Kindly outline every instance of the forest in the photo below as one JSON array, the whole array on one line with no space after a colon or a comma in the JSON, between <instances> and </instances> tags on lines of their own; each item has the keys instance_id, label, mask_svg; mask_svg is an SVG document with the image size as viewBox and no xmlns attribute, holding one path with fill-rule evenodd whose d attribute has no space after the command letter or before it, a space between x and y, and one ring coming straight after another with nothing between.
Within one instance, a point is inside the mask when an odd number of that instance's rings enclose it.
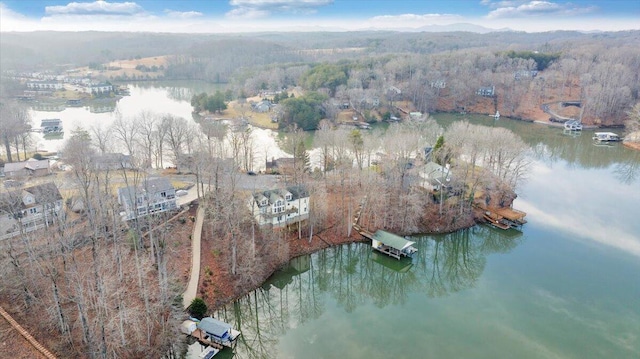
<instances>
[{"instance_id":1,"label":"forest","mask_svg":"<svg viewBox=\"0 0 640 359\"><path fill-rule=\"evenodd\" d=\"M380 31L376 32L314 33L262 33L247 35L205 35L102 33L91 32L81 33L6 33L0 40L2 71L23 71L60 70L121 59L169 55L163 75L165 79L192 79L232 84L236 96L257 94L261 89L277 90L293 86L302 86L310 90L327 89L329 97L385 97L387 89L392 86L402 90L401 98L412 101L419 112L458 111L494 113L497 107L503 114L514 118L548 120L549 116L539 110L544 103L573 100L581 102L580 117L585 124L623 126L625 113L639 101L640 33L636 31L593 33L589 34L563 31L540 33L501 32L485 34L459 32L443 33L401 33ZM495 86L495 94L489 99L475 95L480 87ZM325 76L323 84L317 76ZM65 50L74 47L74 53Z\"/></svg>"},{"instance_id":2,"label":"forest","mask_svg":"<svg viewBox=\"0 0 640 359\"><path fill-rule=\"evenodd\" d=\"M168 213L140 218L129 224L120 219L120 207L113 193L114 186L142 184L151 168L163 168L162 158L170 159L181 173L192 175L200 194L206 193L199 204L205 210L204 243L207 256L215 256L219 270L224 270L235 287L225 298L206 268L200 294L212 308L218 308L224 301L259 285L272 272L288 260L294 251L288 238L306 243L325 241L318 238L350 238L355 209L363 198L368 198L361 222L369 228L388 228L400 233L441 232L473 225L472 202L474 192L491 193L493 202L511 198L512 191L527 174L527 147L517 135L502 129L476 126L463 122L444 131L433 121L412 121L391 125L385 132L351 130L334 126L324 119L312 141L320 150L323 166L312 168L304 141L306 133L293 127L282 140L281 147L295 156L298 164L284 178L285 183L307 186L312 198L309 219L285 232L255 226L246 203L247 191L239 186L239 177L252 168L258 149L253 141L250 128L236 129L206 123L198 124L164 114L143 112L132 118L119 118L109 127L76 128L62 151L61 160L73 169L55 178L55 183L83 206L79 213L56 217L47 236L21 229L20 235L2 242L0 294L23 313L36 313L54 335L46 335L45 343L61 356L122 357L134 358L153 353L177 358L184 348L177 331L182 312L180 295L183 281L179 254L188 243L188 231L179 236L174 233L182 227L180 218ZM434 195L424 189L417 171L426 160L422 156L424 143L435 143L440 136L440 145L432 157L452 170L454 180ZM95 164L94 156L119 150L130 153L134 167L107 171Z\"/></svg>"},{"instance_id":3,"label":"forest","mask_svg":"<svg viewBox=\"0 0 640 359\"><path fill-rule=\"evenodd\" d=\"M381 32L315 34L197 35L98 33L59 33L5 34L0 38L3 71L15 72L63 69L127 58L168 55L165 79L192 79L228 83L232 93L200 94L193 98L194 110L222 112L230 98L241 99L261 92L297 88L304 94L277 100L285 109L280 125L286 130L279 145L296 160L291 173L282 176L286 184L305 185L312 197L309 219L280 232L256 226L247 207L247 189L240 186L240 177L252 170L259 153L249 127L237 129L214 122L195 123L172 115L145 111L127 119L117 115L113 125L74 129L59 156L72 169L54 180L67 196L82 204L80 212L58 217L46 234L25 231L0 244L0 297L28 322L35 317L37 323L29 327L60 357L116 358L179 357L186 347L176 330L184 314L180 301L185 276L178 264L188 244L190 210L174 218L168 214L139 218L131 225L120 220L120 207L112 191L119 184L140 185L154 169L164 169L168 160L179 174L192 177L205 213L205 255L215 260L236 286L225 294L205 267L200 294L213 309L259 285L295 252L295 244L351 237L354 212L364 203L361 219L366 228L385 228L401 234L451 231L474 224L473 202L479 194L494 204L510 203L530 170L529 146L516 134L500 128L489 128L462 121L443 129L425 114L435 111L494 113L497 105L504 115L524 119L541 115L540 105L552 101L579 100L582 121L603 125L622 125L637 109L640 86L640 32L589 34L566 32L534 34L504 33L483 35L470 33L404 34ZM29 119L27 108L12 99L16 87L3 78L0 125L3 148L9 162L27 158ZM371 123L395 115L401 106L426 113L418 119L389 124L385 131L337 127L338 112L345 103ZM428 190L418 170L432 160L451 172L450 182ZM95 165L94 156L119 151L131 156L133 167L107 171ZM432 287L434 297L465 283L436 283ZM321 165L311 166L309 156L310 146L318 151ZM479 87L494 87L495 95L478 95ZM311 146L305 145L308 134L302 130L314 130ZM426 157L425 146L433 144L433 152ZM473 281L478 274L470 272L466 281ZM395 302L388 298L380 298L380 303ZM636 119L627 124L637 129Z\"/></svg>"}]
</instances>

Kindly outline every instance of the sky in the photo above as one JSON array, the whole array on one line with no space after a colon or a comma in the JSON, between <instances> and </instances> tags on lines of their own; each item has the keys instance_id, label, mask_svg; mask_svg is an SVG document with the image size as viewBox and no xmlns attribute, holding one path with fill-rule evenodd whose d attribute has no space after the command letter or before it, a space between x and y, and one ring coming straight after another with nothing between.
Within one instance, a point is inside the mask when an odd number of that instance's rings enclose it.
<instances>
[{"instance_id":1,"label":"sky","mask_svg":"<svg viewBox=\"0 0 640 359\"><path fill-rule=\"evenodd\" d=\"M615 31L640 29L640 0L398 0L124 0L97 1L31 0L0 0L0 32L49 30L62 31L114 31L204 33L226 33L276 31L335 31L380 30L416 31L430 27L457 24L472 24L491 29L509 29L519 31L536 32L560 30L597 31Z\"/></svg>"}]
</instances>

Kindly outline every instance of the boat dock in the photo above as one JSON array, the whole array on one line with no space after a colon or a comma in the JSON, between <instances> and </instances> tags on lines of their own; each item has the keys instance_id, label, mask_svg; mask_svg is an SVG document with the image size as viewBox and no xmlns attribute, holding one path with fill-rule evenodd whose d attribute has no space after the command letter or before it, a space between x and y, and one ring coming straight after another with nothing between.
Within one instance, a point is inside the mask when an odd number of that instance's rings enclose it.
<instances>
[{"instance_id":1,"label":"boat dock","mask_svg":"<svg viewBox=\"0 0 640 359\"><path fill-rule=\"evenodd\" d=\"M221 344L208 339L208 337L201 329L197 329L192 332L193 333L187 334L192 337L196 338L200 344L213 347L213 348L221 350L225 347Z\"/></svg>"},{"instance_id":2,"label":"boat dock","mask_svg":"<svg viewBox=\"0 0 640 359\"><path fill-rule=\"evenodd\" d=\"M371 244L373 249L399 260L403 257L412 257L417 250L414 246L415 242L407 240L400 236L382 230L378 230L374 233L362 228L359 224L361 213L365 205L367 197L365 196L361 202L355 216L352 227L354 229L362 236L371 240Z\"/></svg>"},{"instance_id":3,"label":"boat dock","mask_svg":"<svg viewBox=\"0 0 640 359\"><path fill-rule=\"evenodd\" d=\"M210 317L206 317L201 320L194 319L186 320L181 324L181 331L185 334L198 340L200 344L212 347L216 349L220 350L226 347L232 348L235 344L241 332L232 328L230 324L221 321Z\"/></svg>"},{"instance_id":4,"label":"boat dock","mask_svg":"<svg viewBox=\"0 0 640 359\"><path fill-rule=\"evenodd\" d=\"M474 202L474 207L483 211L483 217L487 222L489 224L497 228L505 230L510 228L521 229L522 226L528 222L524 219L527 213L508 207L498 207L488 206L484 203L480 201Z\"/></svg>"},{"instance_id":5,"label":"boat dock","mask_svg":"<svg viewBox=\"0 0 640 359\"><path fill-rule=\"evenodd\" d=\"M382 253L399 260L403 257L412 257L415 252L418 250L413 246L415 243L395 234L381 230L378 230L371 235L369 231L366 236L372 240L372 248Z\"/></svg>"}]
</instances>

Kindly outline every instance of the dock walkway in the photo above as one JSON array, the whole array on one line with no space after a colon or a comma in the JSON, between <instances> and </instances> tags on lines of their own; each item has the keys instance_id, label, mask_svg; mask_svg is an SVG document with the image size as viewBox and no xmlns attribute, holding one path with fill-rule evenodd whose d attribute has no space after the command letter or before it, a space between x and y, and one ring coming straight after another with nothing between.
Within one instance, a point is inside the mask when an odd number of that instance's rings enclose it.
<instances>
[{"instance_id":1,"label":"dock walkway","mask_svg":"<svg viewBox=\"0 0 640 359\"><path fill-rule=\"evenodd\" d=\"M206 336L202 330L200 329L196 329L189 335L197 339L201 344L213 347L220 350L224 348L225 347L221 344L210 340L205 338Z\"/></svg>"},{"instance_id":2,"label":"dock walkway","mask_svg":"<svg viewBox=\"0 0 640 359\"><path fill-rule=\"evenodd\" d=\"M472 206L482 211L483 218L492 226L505 230L512 228L519 229L528 222L523 218L527 215L525 212L508 207L500 207L488 206L483 202L477 199Z\"/></svg>"}]
</instances>

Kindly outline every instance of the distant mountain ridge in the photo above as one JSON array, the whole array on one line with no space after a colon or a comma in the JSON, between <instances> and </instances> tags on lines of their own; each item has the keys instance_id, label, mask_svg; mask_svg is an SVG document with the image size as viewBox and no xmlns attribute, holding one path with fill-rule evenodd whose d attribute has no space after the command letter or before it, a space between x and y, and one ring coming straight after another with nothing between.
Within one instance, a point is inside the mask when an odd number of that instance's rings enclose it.
<instances>
[{"instance_id":1,"label":"distant mountain ridge","mask_svg":"<svg viewBox=\"0 0 640 359\"><path fill-rule=\"evenodd\" d=\"M508 28L503 28L497 29L489 28L478 25L467 23L455 23L457 24L439 25L429 25L423 26L414 30L414 31L427 32L470 32L482 34L490 33L495 32L521 32Z\"/></svg>"}]
</instances>

